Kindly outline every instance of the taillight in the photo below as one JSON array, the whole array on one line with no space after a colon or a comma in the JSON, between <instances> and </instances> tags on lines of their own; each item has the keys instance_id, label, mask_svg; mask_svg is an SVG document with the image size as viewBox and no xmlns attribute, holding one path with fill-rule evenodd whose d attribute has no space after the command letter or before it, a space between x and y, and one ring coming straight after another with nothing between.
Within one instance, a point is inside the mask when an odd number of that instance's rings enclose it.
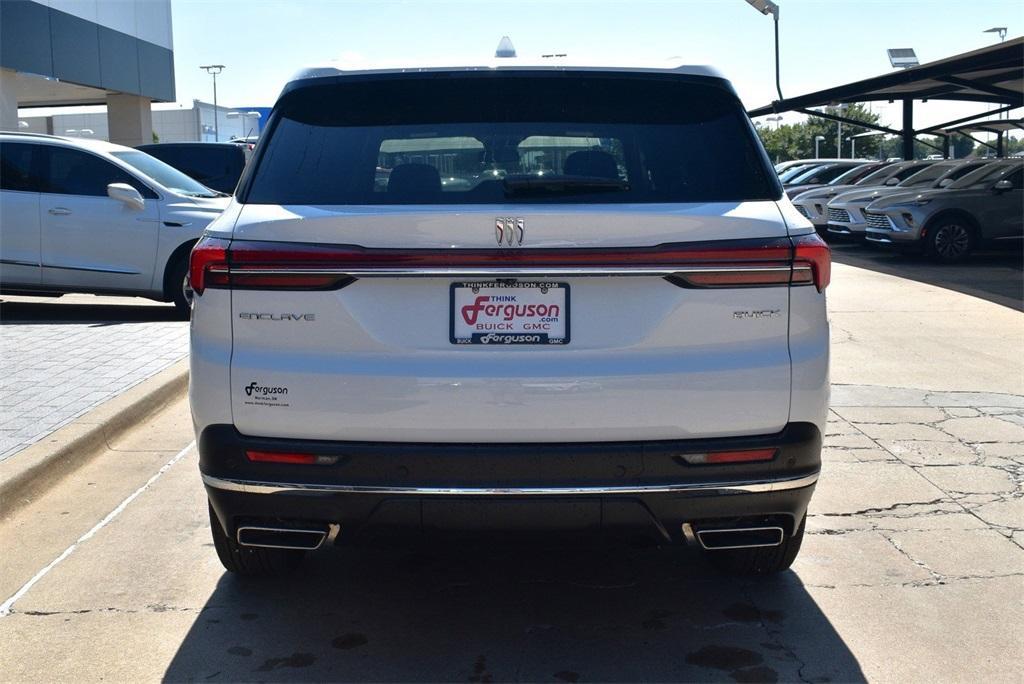
<instances>
[{"instance_id":1,"label":"taillight","mask_svg":"<svg viewBox=\"0 0 1024 684\"><path fill-rule=\"evenodd\" d=\"M765 449L739 450L680 455L686 462L693 465L739 463L759 462L770 461L775 457L777 449L773 448Z\"/></svg>"},{"instance_id":2,"label":"taillight","mask_svg":"<svg viewBox=\"0 0 1024 684\"><path fill-rule=\"evenodd\" d=\"M667 244L651 247L561 249L399 249L251 241L225 241L206 237L194 248L191 277L197 295L208 287L274 290L337 290L362 277L449 277L632 276L660 276L681 287L704 288L783 286L789 284L814 284L822 291L829 281L829 248L815 234L801 237Z\"/></svg>"},{"instance_id":3,"label":"taillight","mask_svg":"<svg viewBox=\"0 0 1024 684\"><path fill-rule=\"evenodd\" d=\"M230 265L230 287L238 289L292 290L323 290L338 289L355 280L344 271L351 263L351 248L315 245L248 241L237 241L232 244L229 255Z\"/></svg>"},{"instance_id":4,"label":"taillight","mask_svg":"<svg viewBox=\"0 0 1024 684\"><path fill-rule=\"evenodd\" d=\"M201 295L207 287L225 287L227 283L227 273L228 267L227 256L230 240L208 237L203 237L193 248L190 259L189 276L190 284L195 294Z\"/></svg>"},{"instance_id":5,"label":"taillight","mask_svg":"<svg viewBox=\"0 0 1024 684\"><path fill-rule=\"evenodd\" d=\"M291 464L332 465L338 461L338 456L327 456L304 453L248 450L246 452L247 459L252 462Z\"/></svg>"},{"instance_id":6,"label":"taillight","mask_svg":"<svg viewBox=\"0 0 1024 684\"><path fill-rule=\"evenodd\" d=\"M829 246L815 233L792 237L794 248L793 271L793 284L809 284L813 283L819 292L824 290L830 282L831 262Z\"/></svg>"}]
</instances>

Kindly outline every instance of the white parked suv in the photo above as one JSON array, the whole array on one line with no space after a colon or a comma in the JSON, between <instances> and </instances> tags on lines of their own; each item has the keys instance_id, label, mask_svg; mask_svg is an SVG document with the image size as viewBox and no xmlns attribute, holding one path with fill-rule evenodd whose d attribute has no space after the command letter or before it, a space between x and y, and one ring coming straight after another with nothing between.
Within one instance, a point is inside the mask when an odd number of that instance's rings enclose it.
<instances>
[{"instance_id":1,"label":"white parked suv","mask_svg":"<svg viewBox=\"0 0 1024 684\"><path fill-rule=\"evenodd\" d=\"M216 551L227 570L251 574L281 572L326 541L353 542L393 532L531 530L648 532L664 543L697 543L725 570L769 573L789 567L800 547L806 511L818 474L827 407L829 345L825 295L830 273L829 250L786 197L730 83L709 68L635 69L524 66L498 59L501 66L352 72L321 68L286 85L231 206L209 228L192 253L192 408Z\"/></svg>"},{"instance_id":2,"label":"white parked suv","mask_svg":"<svg viewBox=\"0 0 1024 684\"><path fill-rule=\"evenodd\" d=\"M176 303L183 315L188 313L186 278L189 252L207 225L227 206L228 197L206 187L144 152L102 141L18 133L0 132L0 292L23 294L61 294L73 292L138 296Z\"/></svg>"}]
</instances>

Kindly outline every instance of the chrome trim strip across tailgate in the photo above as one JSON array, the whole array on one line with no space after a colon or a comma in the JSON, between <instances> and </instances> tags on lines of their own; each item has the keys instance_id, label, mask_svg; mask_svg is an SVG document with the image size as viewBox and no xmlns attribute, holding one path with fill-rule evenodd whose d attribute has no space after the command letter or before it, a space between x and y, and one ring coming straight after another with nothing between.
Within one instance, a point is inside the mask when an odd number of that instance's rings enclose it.
<instances>
[{"instance_id":1,"label":"chrome trim strip across tailgate","mask_svg":"<svg viewBox=\"0 0 1024 684\"><path fill-rule=\"evenodd\" d=\"M210 267L209 272L213 273L243 276L288 275L334 275L360 278L381 277L486 277L599 276L655 276L726 273L769 274L805 269L810 267L785 265L775 266L738 266L687 267L659 266L627 266L615 267L593 266L568 267L552 266L518 267L506 267L500 266L484 267L334 268L311 268L291 267L269 268L238 268Z\"/></svg>"},{"instance_id":2,"label":"chrome trim strip across tailgate","mask_svg":"<svg viewBox=\"0 0 1024 684\"><path fill-rule=\"evenodd\" d=\"M213 488L251 494L321 494L325 495L346 493L359 494L429 496L563 496L586 495L627 495L694 492L713 493L748 493L771 492L803 488L815 484L819 476L817 472L810 475L795 478L712 483L692 483L624 486L530 487L417 487L362 485L279 483L217 478L206 474L201 475L205 484Z\"/></svg>"}]
</instances>

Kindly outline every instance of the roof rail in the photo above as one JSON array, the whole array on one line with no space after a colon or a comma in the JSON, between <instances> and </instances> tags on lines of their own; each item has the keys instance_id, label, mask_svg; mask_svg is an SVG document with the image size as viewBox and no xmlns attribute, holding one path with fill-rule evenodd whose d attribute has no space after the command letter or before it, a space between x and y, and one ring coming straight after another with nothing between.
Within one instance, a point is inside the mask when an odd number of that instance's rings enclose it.
<instances>
[{"instance_id":1,"label":"roof rail","mask_svg":"<svg viewBox=\"0 0 1024 684\"><path fill-rule=\"evenodd\" d=\"M42 133L33 132L13 131L0 130L0 135L10 135L24 137L37 137L62 140L70 140L69 136L60 136Z\"/></svg>"}]
</instances>

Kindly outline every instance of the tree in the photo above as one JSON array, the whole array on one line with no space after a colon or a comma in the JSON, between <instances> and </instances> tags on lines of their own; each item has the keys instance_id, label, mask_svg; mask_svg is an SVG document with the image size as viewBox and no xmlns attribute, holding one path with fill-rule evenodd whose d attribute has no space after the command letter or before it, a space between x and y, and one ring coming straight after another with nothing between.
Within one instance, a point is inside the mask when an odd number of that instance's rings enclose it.
<instances>
[{"instance_id":1,"label":"tree","mask_svg":"<svg viewBox=\"0 0 1024 684\"><path fill-rule=\"evenodd\" d=\"M842 156L850 157L851 143L846 139L873 129L844 123L842 127L843 155L839 154L836 143L839 126L838 122L819 116L809 116L805 122L780 126L773 129L758 123L756 127L768 154L774 162L803 158L813 158L815 154L815 138L820 135L824 138L819 145L819 156L825 158ZM849 104L843 112L836 107L827 107L824 112L861 122L877 124L880 117L861 104ZM882 136L868 136L857 139L856 150L858 158L877 158Z\"/></svg>"},{"instance_id":2,"label":"tree","mask_svg":"<svg viewBox=\"0 0 1024 684\"><path fill-rule=\"evenodd\" d=\"M950 138L950 142L953 148L953 156L958 159L968 157L974 152L975 142L971 137L960 134L955 134Z\"/></svg>"},{"instance_id":3,"label":"tree","mask_svg":"<svg viewBox=\"0 0 1024 684\"><path fill-rule=\"evenodd\" d=\"M809 116L807 123L812 142L814 136L821 135L825 138L820 145L820 156L825 157L850 157L851 143L846 139L859 134L871 131L873 129L843 123L842 128L842 136L843 154L838 153L836 141L840 123L823 117ZM848 105L844 112L837 107L827 107L825 112L845 118L877 125L880 116L869 110L862 104L855 103ZM857 156L861 158L877 158L880 136L868 136L857 140L856 146Z\"/></svg>"}]
</instances>

